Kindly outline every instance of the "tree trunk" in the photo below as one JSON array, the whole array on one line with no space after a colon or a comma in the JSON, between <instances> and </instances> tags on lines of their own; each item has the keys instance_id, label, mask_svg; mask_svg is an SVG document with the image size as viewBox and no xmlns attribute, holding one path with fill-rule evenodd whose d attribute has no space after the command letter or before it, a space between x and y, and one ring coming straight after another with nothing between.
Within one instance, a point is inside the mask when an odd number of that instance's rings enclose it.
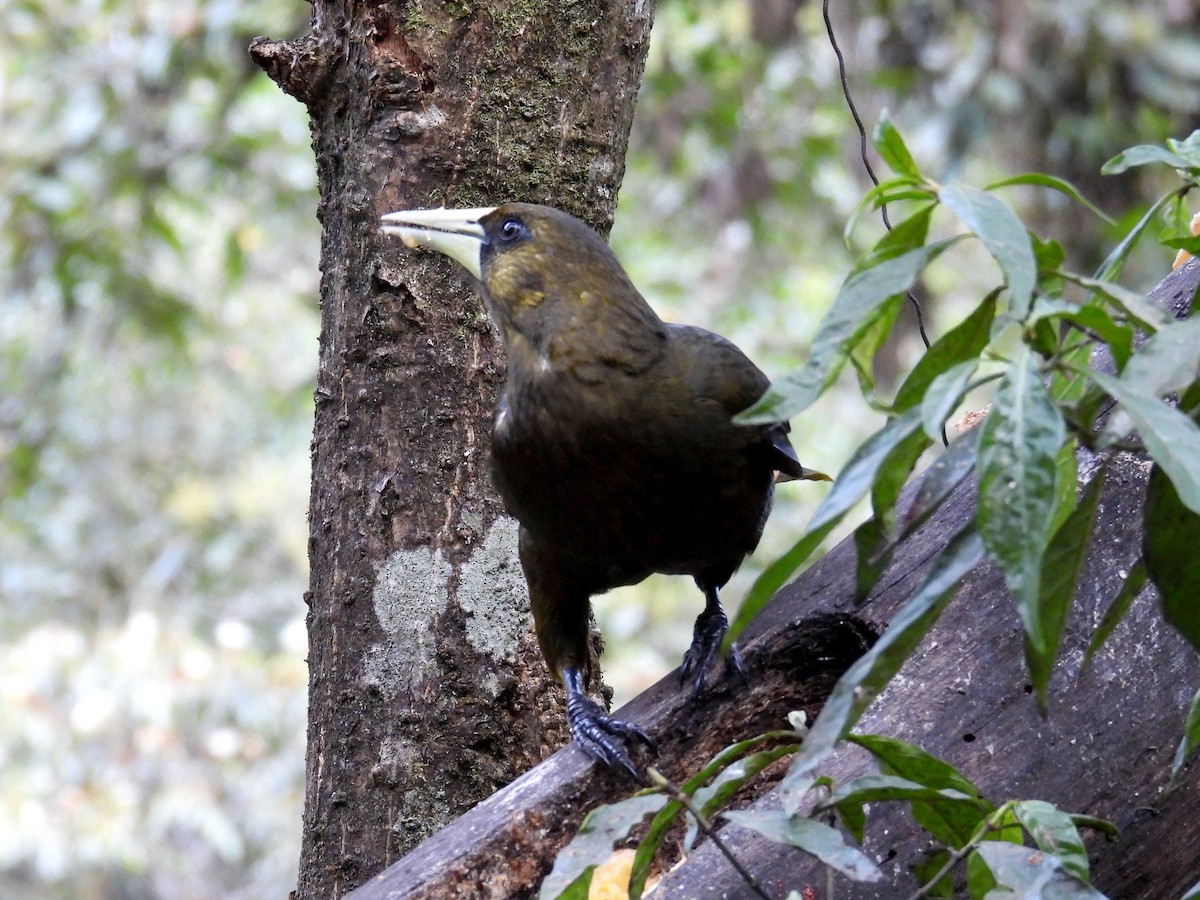
<instances>
[{"instance_id":1,"label":"tree trunk","mask_svg":"<svg viewBox=\"0 0 1200 900\"><path fill-rule=\"evenodd\" d=\"M275 81L309 109L320 185L322 316L310 506L309 727L300 899L340 896L566 741L559 696L532 639L524 582L515 559L515 530L487 482L491 412L504 374L498 346L467 278L439 256L410 252L378 233L378 216L391 210L434 206L489 206L511 199L548 203L567 209L605 232L611 223L655 3L548 2L527 5L500 0L436 4L316 0L311 33L293 43L256 39L250 53Z\"/></svg>"}]
</instances>

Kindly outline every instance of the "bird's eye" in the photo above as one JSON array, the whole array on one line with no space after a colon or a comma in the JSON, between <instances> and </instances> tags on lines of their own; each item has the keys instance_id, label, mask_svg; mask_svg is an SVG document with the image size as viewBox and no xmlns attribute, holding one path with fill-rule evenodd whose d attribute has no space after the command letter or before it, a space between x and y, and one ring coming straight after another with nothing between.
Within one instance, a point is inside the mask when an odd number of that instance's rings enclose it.
<instances>
[{"instance_id":1,"label":"bird's eye","mask_svg":"<svg viewBox=\"0 0 1200 900\"><path fill-rule=\"evenodd\" d=\"M500 229L500 241L505 244L512 244L528 236L529 232L528 227L518 218L511 216L506 218L501 222Z\"/></svg>"}]
</instances>

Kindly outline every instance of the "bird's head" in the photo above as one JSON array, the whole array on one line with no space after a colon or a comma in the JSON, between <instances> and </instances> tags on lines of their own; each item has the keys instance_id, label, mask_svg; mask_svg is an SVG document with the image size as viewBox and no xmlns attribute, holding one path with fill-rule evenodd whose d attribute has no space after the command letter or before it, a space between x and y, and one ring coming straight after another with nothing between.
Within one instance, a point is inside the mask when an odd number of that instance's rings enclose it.
<instances>
[{"instance_id":1,"label":"bird's head","mask_svg":"<svg viewBox=\"0 0 1200 900\"><path fill-rule=\"evenodd\" d=\"M566 350L580 332L589 332L588 347L600 347L607 331L613 338L628 340L630 331L660 331L663 325L634 287L604 240L583 222L554 208L524 203L508 203L497 207L461 209L432 209L395 212L383 216L382 232L399 237L409 247L424 246L455 259L481 283L489 313L510 345L521 337L547 359Z\"/></svg>"}]
</instances>

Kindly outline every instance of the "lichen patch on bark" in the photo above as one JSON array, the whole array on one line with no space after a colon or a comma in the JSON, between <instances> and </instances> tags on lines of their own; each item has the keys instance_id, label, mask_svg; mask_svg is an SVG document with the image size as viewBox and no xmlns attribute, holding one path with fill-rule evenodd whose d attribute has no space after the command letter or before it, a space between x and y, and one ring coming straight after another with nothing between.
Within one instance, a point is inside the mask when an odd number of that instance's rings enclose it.
<instances>
[{"instance_id":1,"label":"lichen patch on bark","mask_svg":"<svg viewBox=\"0 0 1200 900\"><path fill-rule=\"evenodd\" d=\"M372 604L377 618L385 634L385 640L372 646L364 656L363 679L367 684L375 686L388 698L393 698L403 691L416 689L423 675L435 664L436 646L431 624L448 604L452 567L439 551L426 547L395 551L378 569L372 596Z\"/></svg>"},{"instance_id":2,"label":"lichen patch on bark","mask_svg":"<svg viewBox=\"0 0 1200 900\"><path fill-rule=\"evenodd\" d=\"M526 585L517 558L518 526L514 519L503 517L493 523L481 545L474 550L460 572L457 596L459 605L469 614L466 623L466 636L474 648L498 661L512 663L515 659L520 635L529 628L530 616Z\"/></svg>"}]
</instances>

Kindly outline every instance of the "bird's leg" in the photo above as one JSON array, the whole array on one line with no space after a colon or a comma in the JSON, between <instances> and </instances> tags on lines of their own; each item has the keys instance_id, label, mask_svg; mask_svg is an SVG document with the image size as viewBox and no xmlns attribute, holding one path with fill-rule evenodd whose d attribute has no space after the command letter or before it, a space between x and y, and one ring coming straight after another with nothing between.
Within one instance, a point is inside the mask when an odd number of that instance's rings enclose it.
<instances>
[{"instance_id":1,"label":"bird's leg","mask_svg":"<svg viewBox=\"0 0 1200 900\"><path fill-rule=\"evenodd\" d=\"M652 750L657 751L657 743L636 725L611 718L601 706L588 697L583 687L581 671L577 668L569 667L561 672L567 692L567 714L569 727L575 740L588 755L615 769L622 769L639 782L644 782L644 776L631 762L625 744L632 739L640 741Z\"/></svg>"},{"instance_id":2,"label":"bird's leg","mask_svg":"<svg viewBox=\"0 0 1200 900\"><path fill-rule=\"evenodd\" d=\"M703 689L706 677L714 662L728 628L728 618L720 602L717 586L697 582L706 596L706 606L695 622L692 642L684 657L680 672L681 683L692 680L694 695ZM740 653L735 645L730 648L727 664L744 682L746 677Z\"/></svg>"}]
</instances>

